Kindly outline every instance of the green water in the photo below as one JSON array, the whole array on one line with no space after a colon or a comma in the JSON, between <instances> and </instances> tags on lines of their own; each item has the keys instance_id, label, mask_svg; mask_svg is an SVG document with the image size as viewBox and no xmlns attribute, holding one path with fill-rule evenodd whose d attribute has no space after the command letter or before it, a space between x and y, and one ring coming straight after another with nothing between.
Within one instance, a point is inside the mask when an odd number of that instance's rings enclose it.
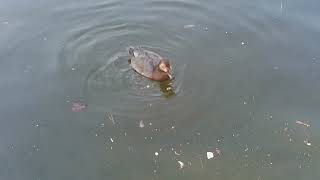
<instances>
[{"instance_id":1,"label":"green water","mask_svg":"<svg viewBox=\"0 0 320 180\"><path fill-rule=\"evenodd\" d=\"M0 7L0 180L52 180L131 179L135 180L202 179L241 180L315 180L320 178L320 132L319 113L320 101L320 61L319 46L320 36L319 11L320 3L315 0L275 0L267 1L231 0L227 1L219 0L179 0L175 1L153 0L132 1L126 0L75 0L65 1L3 0ZM150 81L136 74L128 65L128 46L143 46L171 59L174 69L175 79L171 82L159 83ZM88 105L79 112L73 112L73 103ZM215 157L208 160L206 152L213 152Z\"/></svg>"}]
</instances>

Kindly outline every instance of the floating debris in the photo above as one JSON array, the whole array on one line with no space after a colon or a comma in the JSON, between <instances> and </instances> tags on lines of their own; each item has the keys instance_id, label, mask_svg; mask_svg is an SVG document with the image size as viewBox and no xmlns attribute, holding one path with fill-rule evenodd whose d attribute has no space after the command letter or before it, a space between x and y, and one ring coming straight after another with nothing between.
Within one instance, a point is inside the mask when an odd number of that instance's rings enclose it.
<instances>
[{"instance_id":1,"label":"floating debris","mask_svg":"<svg viewBox=\"0 0 320 180\"><path fill-rule=\"evenodd\" d=\"M310 127L310 124L308 124L304 122L298 120L297 122L296 120L296 124L305 126L306 127Z\"/></svg>"},{"instance_id":2,"label":"floating debris","mask_svg":"<svg viewBox=\"0 0 320 180\"><path fill-rule=\"evenodd\" d=\"M220 151L217 147L213 152L208 151L207 154L207 159L212 159L213 158L221 155L221 149Z\"/></svg>"},{"instance_id":3,"label":"floating debris","mask_svg":"<svg viewBox=\"0 0 320 180\"><path fill-rule=\"evenodd\" d=\"M182 161L178 161L180 169L182 169L184 167L184 163Z\"/></svg>"},{"instance_id":4,"label":"floating debris","mask_svg":"<svg viewBox=\"0 0 320 180\"><path fill-rule=\"evenodd\" d=\"M114 125L115 125L115 121L113 115L111 113L107 113L108 118L113 124Z\"/></svg>"},{"instance_id":5,"label":"floating debris","mask_svg":"<svg viewBox=\"0 0 320 180\"><path fill-rule=\"evenodd\" d=\"M184 28L187 29L194 28L196 26L192 24L187 24L189 25L184 25Z\"/></svg>"},{"instance_id":6,"label":"floating debris","mask_svg":"<svg viewBox=\"0 0 320 180\"><path fill-rule=\"evenodd\" d=\"M207 159L212 159L214 157L214 153L212 152L207 152Z\"/></svg>"},{"instance_id":7,"label":"floating debris","mask_svg":"<svg viewBox=\"0 0 320 180\"><path fill-rule=\"evenodd\" d=\"M139 123L139 127L142 128L146 127L145 126L143 121L142 119Z\"/></svg>"},{"instance_id":8,"label":"floating debris","mask_svg":"<svg viewBox=\"0 0 320 180\"><path fill-rule=\"evenodd\" d=\"M157 152L155 152L155 156L158 156L160 154Z\"/></svg>"},{"instance_id":9,"label":"floating debris","mask_svg":"<svg viewBox=\"0 0 320 180\"><path fill-rule=\"evenodd\" d=\"M243 41L242 40L241 45L246 45L247 43Z\"/></svg>"},{"instance_id":10,"label":"floating debris","mask_svg":"<svg viewBox=\"0 0 320 180\"><path fill-rule=\"evenodd\" d=\"M180 154L175 151L174 152L175 155L180 155L178 156L182 155Z\"/></svg>"},{"instance_id":11,"label":"floating debris","mask_svg":"<svg viewBox=\"0 0 320 180\"><path fill-rule=\"evenodd\" d=\"M306 146L311 146L312 145L310 141L307 139L305 141L304 139L304 144L308 145Z\"/></svg>"},{"instance_id":12,"label":"floating debris","mask_svg":"<svg viewBox=\"0 0 320 180\"><path fill-rule=\"evenodd\" d=\"M230 32L226 31L225 34L226 36L230 36L232 33L233 32Z\"/></svg>"},{"instance_id":13,"label":"floating debris","mask_svg":"<svg viewBox=\"0 0 320 180\"><path fill-rule=\"evenodd\" d=\"M202 170L204 167L203 162L201 156L199 156L201 166Z\"/></svg>"},{"instance_id":14,"label":"floating debris","mask_svg":"<svg viewBox=\"0 0 320 180\"><path fill-rule=\"evenodd\" d=\"M110 140L113 144L114 141L113 138L110 138Z\"/></svg>"},{"instance_id":15,"label":"floating debris","mask_svg":"<svg viewBox=\"0 0 320 180\"><path fill-rule=\"evenodd\" d=\"M72 108L71 108L73 112L81 112L86 109L87 105L79 103L73 103L72 106Z\"/></svg>"}]
</instances>

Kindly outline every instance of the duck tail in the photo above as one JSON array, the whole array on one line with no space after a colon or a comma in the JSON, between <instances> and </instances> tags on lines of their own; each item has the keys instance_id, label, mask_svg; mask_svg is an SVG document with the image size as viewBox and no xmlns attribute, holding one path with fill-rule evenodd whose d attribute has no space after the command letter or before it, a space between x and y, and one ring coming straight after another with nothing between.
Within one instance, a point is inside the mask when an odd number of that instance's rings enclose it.
<instances>
[{"instance_id":1,"label":"duck tail","mask_svg":"<svg viewBox=\"0 0 320 180\"><path fill-rule=\"evenodd\" d=\"M129 47L129 54L132 56L134 56L134 48L133 47Z\"/></svg>"}]
</instances>

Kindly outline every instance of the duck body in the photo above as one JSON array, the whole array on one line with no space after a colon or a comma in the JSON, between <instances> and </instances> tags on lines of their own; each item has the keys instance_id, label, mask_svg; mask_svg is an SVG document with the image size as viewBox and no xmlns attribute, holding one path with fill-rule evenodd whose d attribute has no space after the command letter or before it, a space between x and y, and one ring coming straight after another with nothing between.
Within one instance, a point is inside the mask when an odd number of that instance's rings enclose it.
<instances>
[{"instance_id":1,"label":"duck body","mask_svg":"<svg viewBox=\"0 0 320 180\"><path fill-rule=\"evenodd\" d=\"M140 47L130 47L129 50L130 59L129 60L130 63L132 68L139 74L152 80L159 81L166 81L164 80L172 79L171 70L171 66L169 60L166 59L162 57L158 54Z\"/></svg>"}]
</instances>

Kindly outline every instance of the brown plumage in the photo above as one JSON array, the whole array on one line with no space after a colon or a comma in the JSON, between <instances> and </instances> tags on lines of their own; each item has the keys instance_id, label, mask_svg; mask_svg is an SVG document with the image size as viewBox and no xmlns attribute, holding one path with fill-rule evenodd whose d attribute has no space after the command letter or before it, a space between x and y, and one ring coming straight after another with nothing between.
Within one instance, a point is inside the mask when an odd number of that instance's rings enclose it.
<instances>
[{"instance_id":1,"label":"brown plumage","mask_svg":"<svg viewBox=\"0 0 320 180\"><path fill-rule=\"evenodd\" d=\"M172 69L170 63L171 62L167 59L162 57L156 53L142 48L140 47L130 47L129 50L130 59L129 60L130 63L132 68L138 73L150 79L157 81L162 81L170 79L172 79L172 75L171 73Z\"/></svg>"}]
</instances>

